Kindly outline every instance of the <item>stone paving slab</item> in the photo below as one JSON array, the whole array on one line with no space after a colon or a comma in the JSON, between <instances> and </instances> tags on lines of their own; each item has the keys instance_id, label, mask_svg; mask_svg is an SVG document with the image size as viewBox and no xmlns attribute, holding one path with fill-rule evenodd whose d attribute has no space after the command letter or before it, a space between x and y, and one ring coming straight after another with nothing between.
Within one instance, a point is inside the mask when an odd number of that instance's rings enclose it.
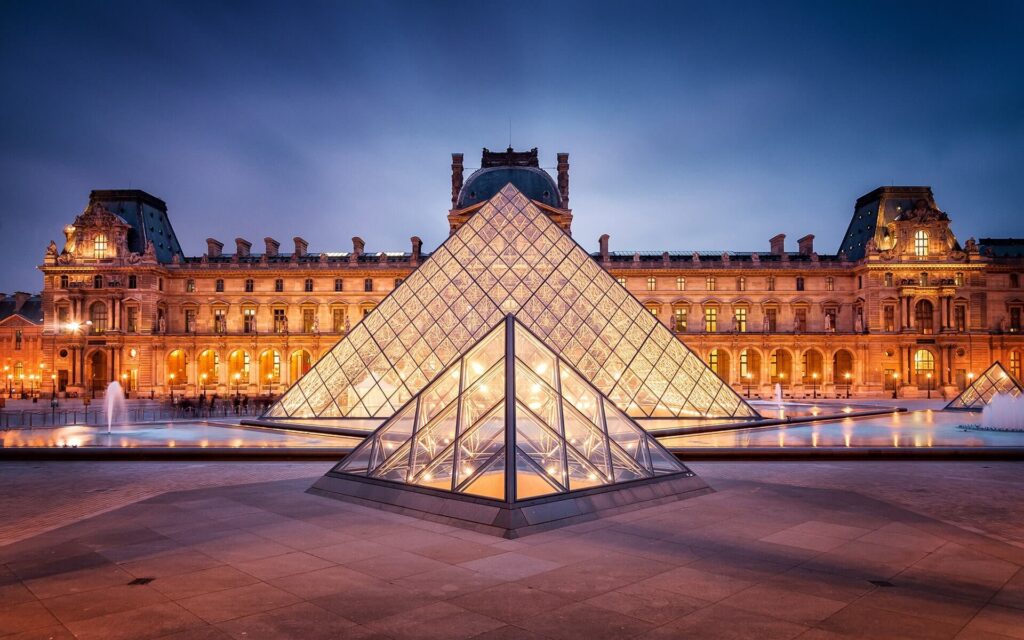
<instances>
[{"instance_id":1,"label":"stone paving slab","mask_svg":"<svg viewBox=\"0 0 1024 640\"><path fill-rule=\"evenodd\" d=\"M224 465L189 466L198 488L189 490L183 473L166 491L84 518L74 513L62 527L16 535L24 539L0 548L0 638L171 638L175 639L466 638L494 639L711 638L1024 638L1024 548L1013 544L1021 536L1024 475L1011 468L935 468L931 464L871 466L867 492L852 491L845 465L700 465L699 472L717 492L511 541L303 493L320 471L311 464L299 478L210 486ZM70 504L79 488L41 469L19 468L18 485ZM979 499L977 485L958 495L959 480L976 475L1003 489L968 508L959 501ZM933 493L913 510L909 496L889 500L907 478L912 489L930 479ZM135 469L114 463L95 469L104 482L137 477ZM969 529L956 524L965 512L982 513L986 507L993 517L975 519ZM244 472L263 480L282 468L254 466Z\"/></svg>"}]
</instances>

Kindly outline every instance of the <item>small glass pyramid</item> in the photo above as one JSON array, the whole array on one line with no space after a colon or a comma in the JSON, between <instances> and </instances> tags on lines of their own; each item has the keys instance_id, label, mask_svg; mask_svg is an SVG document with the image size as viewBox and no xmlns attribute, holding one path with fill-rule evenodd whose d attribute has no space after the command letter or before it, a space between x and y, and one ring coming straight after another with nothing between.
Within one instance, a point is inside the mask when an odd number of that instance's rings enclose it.
<instances>
[{"instance_id":1,"label":"small glass pyramid","mask_svg":"<svg viewBox=\"0 0 1024 640\"><path fill-rule=\"evenodd\" d=\"M510 312L624 413L634 417L719 417L758 418L758 414L558 226L510 183L488 202L438 248L430 257L328 352L266 412L264 418L390 417Z\"/></svg>"},{"instance_id":2,"label":"small glass pyramid","mask_svg":"<svg viewBox=\"0 0 1024 640\"><path fill-rule=\"evenodd\" d=\"M989 404L996 395L1005 394L1016 397L1024 393L1024 387L1002 366L1000 362L996 361L945 407L946 409L979 410Z\"/></svg>"},{"instance_id":3,"label":"small glass pyramid","mask_svg":"<svg viewBox=\"0 0 1024 640\"><path fill-rule=\"evenodd\" d=\"M459 359L455 361L353 451L333 472L354 475L506 502L516 502L671 474L691 475L685 466L513 317L509 316Z\"/></svg>"}]
</instances>

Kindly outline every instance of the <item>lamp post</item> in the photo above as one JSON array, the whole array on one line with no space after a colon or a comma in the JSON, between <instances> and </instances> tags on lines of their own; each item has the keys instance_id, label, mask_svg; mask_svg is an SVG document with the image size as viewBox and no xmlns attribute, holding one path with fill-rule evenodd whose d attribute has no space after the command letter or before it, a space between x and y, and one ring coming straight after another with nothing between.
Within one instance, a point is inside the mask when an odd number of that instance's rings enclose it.
<instances>
[{"instance_id":1,"label":"lamp post","mask_svg":"<svg viewBox=\"0 0 1024 640\"><path fill-rule=\"evenodd\" d=\"M9 373L9 365L4 365L3 370L5 377L7 380L7 387L8 396L10 396L11 392L10 388L11 384L11 376Z\"/></svg>"},{"instance_id":2,"label":"lamp post","mask_svg":"<svg viewBox=\"0 0 1024 640\"><path fill-rule=\"evenodd\" d=\"M266 377L267 379L267 387L268 397L273 394L272 393L272 377L273 377L271 373L268 373Z\"/></svg>"},{"instance_id":3,"label":"lamp post","mask_svg":"<svg viewBox=\"0 0 1024 640\"><path fill-rule=\"evenodd\" d=\"M849 399L851 396L851 372L845 372L844 377L846 382L847 390L846 398Z\"/></svg>"},{"instance_id":4,"label":"lamp post","mask_svg":"<svg viewBox=\"0 0 1024 640\"><path fill-rule=\"evenodd\" d=\"M200 375L201 383L202 394L204 397L206 392L207 380L208 374L204 372Z\"/></svg>"},{"instance_id":5,"label":"lamp post","mask_svg":"<svg viewBox=\"0 0 1024 640\"><path fill-rule=\"evenodd\" d=\"M169 374L170 386L169 384L170 390L170 400L173 405L174 399L174 382L176 374L172 372Z\"/></svg>"},{"instance_id":6,"label":"lamp post","mask_svg":"<svg viewBox=\"0 0 1024 640\"><path fill-rule=\"evenodd\" d=\"M240 378L241 376L239 372L234 373L234 378L236 390L236 398L238 398L240 394L239 392L240 382Z\"/></svg>"},{"instance_id":7,"label":"lamp post","mask_svg":"<svg viewBox=\"0 0 1024 640\"><path fill-rule=\"evenodd\" d=\"M24 385L25 375L23 374L19 374L20 384L20 395L23 400L24 396Z\"/></svg>"},{"instance_id":8,"label":"lamp post","mask_svg":"<svg viewBox=\"0 0 1024 640\"><path fill-rule=\"evenodd\" d=\"M9 398L13 397L13 377L11 374L7 374L6 379L7 377L7 390ZM6 371L6 366L5 369Z\"/></svg>"},{"instance_id":9,"label":"lamp post","mask_svg":"<svg viewBox=\"0 0 1024 640\"><path fill-rule=\"evenodd\" d=\"M894 372L893 375L893 390L892 399L898 399L899 374Z\"/></svg>"},{"instance_id":10,"label":"lamp post","mask_svg":"<svg viewBox=\"0 0 1024 640\"><path fill-rule=\"evenodd\" d=\"M816 372L812 374L812 395L815 400L817 397L817 383L818 375Z\"/></svg>"},{"instance_id":11,"label":"lamp post","mask_svg":"<svg viewBox=\"0 0 1024 640\"><path fill-rule=\"evenodd\" d=\"M122 372L120 378L121 376L121 381L122 391L127 399L128 395L128 375L126 372Z\"/></svg>"},{"instance_id":12,"label":"lamp post","mask_svg":"<svg viewBox=\"0 0 1024 640\"><path fill-rule=\"evenodd\" d=\"M926 376L927 380L927 398L929 399L931 398L932 382L932 373L928 372Z\"/></svg>"},{"instance_id":13,"label":"lamp post","mask_svg":"<svg viewBox=\"0 0 1024 640\"><path fill-rule=\"evenodd\" d=\"M750 398L751 384L752 374L748 373L744 376L746 381L746 397Z\"/></svg>"}]
</instances>

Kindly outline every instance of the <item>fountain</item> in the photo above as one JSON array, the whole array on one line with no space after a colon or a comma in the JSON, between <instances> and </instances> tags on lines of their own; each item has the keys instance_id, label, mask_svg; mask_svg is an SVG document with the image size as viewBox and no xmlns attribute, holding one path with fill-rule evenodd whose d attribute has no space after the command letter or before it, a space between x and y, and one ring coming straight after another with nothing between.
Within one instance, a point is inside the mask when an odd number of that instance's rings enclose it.
<instances>
[{"instance_id":1,"label":"fountain","mask_svg":"<svg viewBox=\"0 0 1024 640\"><path fill-rule=\"evenodd\" d=\"M983 408L980 427L981 429L997 431L1024 431L1024 395L1013 396L1005 393L997 393L988 404Z\"/></svg>"},{"instance_id":2,"label":"fountain","mask_svg":"<svg viewBox=\"0 0 1024 640\"><path fill-rule=\"evenodd\" d=\"M120 424L124 421L126 412L125 399L124 391L117 380L110 382L106 390L104 400L105 409L107 424L107 434L111 433L112 424L116 423Z\"/></svg>"},{"instance_id":3,"label":"fountain","mask_svg":"<svg viewBox=\"0 0 1024 640\"><path fill-rule=\"evenodd\" d=\"M782 388L780 383L776 383L774 386L774 398L776 402L781 405L782 401Z\"/></svg>"}]
</instances>

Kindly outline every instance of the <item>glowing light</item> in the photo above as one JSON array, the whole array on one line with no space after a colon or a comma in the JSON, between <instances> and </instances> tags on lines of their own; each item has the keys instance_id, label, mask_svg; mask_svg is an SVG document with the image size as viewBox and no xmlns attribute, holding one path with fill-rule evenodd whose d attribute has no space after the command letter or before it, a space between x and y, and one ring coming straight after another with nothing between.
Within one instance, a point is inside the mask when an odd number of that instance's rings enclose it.
<instances>
[{"instance_id":1,"label":"glowing light","mask_svg":"<svg viewBox=\"0 0 1024 640\"><path fill-rule=\"evenodd\" d=\"M471 362L470 365L475 373L479 375L483 373L484 369L478 362Z\"/></svg>"},{"instance_id":2,"label":"glowing light","mask_svg":"<svg viewBox=\"0 0 1024 640\"><path fill-rule=\"evenodd\" d=\"M547 368L547 363L543 362L542 362L535 367L535 371L539 374L543 375L546 372Z\"/></svg>"},{"instance_id":3,"label":"glowing light","mask_svg":"<svg viewBox=\"0 0 1024 640\"><path fill-rule=\"evenodd\" d=\"M553 476L557 473L557 469L553 466L548 466L547 471L548 473Z\"/></svg>"}]
</instances>

